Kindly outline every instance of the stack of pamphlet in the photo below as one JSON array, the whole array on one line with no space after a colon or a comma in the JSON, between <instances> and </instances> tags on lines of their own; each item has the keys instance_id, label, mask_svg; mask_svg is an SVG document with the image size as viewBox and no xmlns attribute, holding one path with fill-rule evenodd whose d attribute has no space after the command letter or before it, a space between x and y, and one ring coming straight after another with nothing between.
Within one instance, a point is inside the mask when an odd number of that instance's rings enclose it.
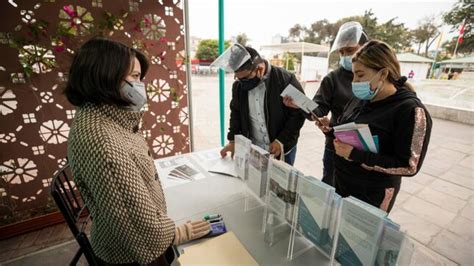
<instances>
[{"instance_id":1,"label":"stack of pamphlet","mask_svg":"<svg viewBox=\"0 0 474 266\"><path fill-rule=\"evenodd\" d=\"M368 151L375 153L377 153L379 149L378 146L378 136L372 136L370 129L367 124L356 124L353 122L334 127L334 134L336 138L342 142L350 145L359 150Z\"/></svg>"},{"instance_id":2,"label":"stack of pamphlet","mask_svg":"<svg viewBox=\"0 0 474 266\"><path fill-rule=\"evenodd\" d=\"M252 144L250 150L248 172L248 177L246 181L248 186L258 197L263 198L266 192L266 187L268 166L269 156L269 152L257 146Z\"/></svg>"},{"instance_id":3,"label":"stack of pamphlet","mask_svg":"<svg viewBox=\"0 0 474 266\"><path fill-rule=\"evenodd\" d=\"M268 193L269 197L268 199L269 207L281 217L285 219L290 223L292 223L296 197L296 190L299 177L303 175L302 173L298 171L293 167L283 161L280 161L275 159L271 159L268 168L269 189Z\"/></svg>"},{"instance_id":4,"label":"stack of pamphlet","mask_svg":"<svg viewBox=\"0 0 474 266\"><path fill-rule=\"evenodd\" d=\"M247 180L248 174L249 158L251 146L251 140L250 140L242 135L235 135L234 139L235 143L234 149L234 154L235 166L238 177L242 179L243 180Z\"/></svg>"},{"instance_id":5,"label":"stack of pamphlet","mask_svg":"<svg viewBox=\"0 0 474 266\"><path fill-rule=\"evenodd\" d=\"M297 222L297 228L305 237L322 250L329 256L331 252L332 241L334 237L334 228L336 224L338 207L334 205L341 199L335 199L336 194L334 187L328 185L311 176L305 176L298 181L298 191L299 200Z\"/></svg>"},{"instance_id":6,"label":"stack of pamphlet","mask_svg":"<svg viewBox=\"0 0 474 266\"><path fill-rule=\"evenodd\" d=\"M386 212L351 196L343 199L340 221L338 240L335 257L337 261L343 265L396 265L404 239L404 234L399 231L399 226L389 219Z\"/></svg>"},{"instance_id":7,"label":"stack of pamphlet","mask_svg":"<svg viewBox=\"0 0 474 266\"><path fill-rule=\"evenodd\" d=\"M400 226L392 221L390 219L386 218L381 240L378 251L375 265L386 265L390 266L401 265L405 265L405 262L400 261L401 257L402 247L406 244L408 247L409 243L406 243L407 240L404 233L400 231ZM412 254L405 254L405 261L410 258ZM406 252L410 252L409 250Z\"/></svg>"}]
</instances>

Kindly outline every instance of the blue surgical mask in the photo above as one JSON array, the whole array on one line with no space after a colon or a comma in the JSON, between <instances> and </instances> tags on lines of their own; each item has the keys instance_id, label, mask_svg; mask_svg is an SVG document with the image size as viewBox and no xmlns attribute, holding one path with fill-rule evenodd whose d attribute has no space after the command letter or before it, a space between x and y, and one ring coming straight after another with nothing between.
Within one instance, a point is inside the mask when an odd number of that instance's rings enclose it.
<instances>
[{"instance_id":1,"label":"blue surgical mask","mask_svg":"<svg viewBox=\"0 0 474 266\"><path fill-rule=\"evenodd\" d=\"M342 67L348 71L352 71L352 56L341 56L340 58L340 62L339 62Z\"/></svg>"},{"instance_id":2,"label":"blue surgical mask","mask_svg":"<svg viewBox=\"0 0 474 266\"><path fill-rule=\"evenodd\" d=\"M352 82L352 91L355 96L356 97L362 100L372 100L380 90L380 87L377 87L373 92L371 89L371 85L370 85L373 79L378 76L379 71L370 81L360 82Z\"/></svg>"}]
</instances>

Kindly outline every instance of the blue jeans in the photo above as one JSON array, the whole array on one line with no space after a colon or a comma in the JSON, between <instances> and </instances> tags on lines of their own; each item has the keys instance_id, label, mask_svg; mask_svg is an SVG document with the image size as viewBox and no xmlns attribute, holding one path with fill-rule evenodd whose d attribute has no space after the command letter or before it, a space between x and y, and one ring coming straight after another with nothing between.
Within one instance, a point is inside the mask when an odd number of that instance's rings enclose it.
<instances>
[{"instance_id":1,"label":"blue jeans","mask_svg":"<svg viewBox=\"0 0 474 266\"><path fill-rule=\"evenodd\" d=\"M335 154L334 151L329 149L325 148L323 156L323 173L322 182L332 186L335 186L334 177L334 158Z\"/></svg>"},{"instance_id":2,"label":"blue jeans","mask_svg":"<svg viewBox=\"0 0 474 266\"><path fill-rule=\"evenodd\" d=\"M290 152L285 155L285 162L291 165L294 165L296 155L297 147L295 146Z\"/></svg>"}]
</instances>

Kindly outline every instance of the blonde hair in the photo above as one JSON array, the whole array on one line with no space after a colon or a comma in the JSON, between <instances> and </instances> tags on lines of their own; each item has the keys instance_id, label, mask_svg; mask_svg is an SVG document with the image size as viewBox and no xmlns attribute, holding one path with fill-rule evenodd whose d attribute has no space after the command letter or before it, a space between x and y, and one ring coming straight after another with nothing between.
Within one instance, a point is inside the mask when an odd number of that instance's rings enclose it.
<instances>
[{"instance_id":1,"label":"blonde hair","mask_svg":"<svg viewBox=\"0 0 474 266\"><path fill-rule=\"evenodd\" d=\"M379 71L383 69L387 69L388 73L387 79L391 83L399 86L403 85L410 90L414 91L414 86L406 81L406 77L402 77L400 71L400 65L398 60L394 51L387 43L377 40L370 40L361 47L354 55L351 62L357 62L363 64L363 65L376 71Z\"/></svg>"}]
</instances>

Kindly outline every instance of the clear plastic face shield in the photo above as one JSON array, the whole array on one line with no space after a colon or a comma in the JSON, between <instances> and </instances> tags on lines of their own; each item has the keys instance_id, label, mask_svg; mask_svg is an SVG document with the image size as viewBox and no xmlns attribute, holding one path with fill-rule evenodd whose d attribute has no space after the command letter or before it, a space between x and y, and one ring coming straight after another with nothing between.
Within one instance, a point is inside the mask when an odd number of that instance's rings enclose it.
<instances>
[{"instance_id":1,"label":"clear plastic face shield","mask_svg":"<svg viewBox=\"0 0 474 266\"><path fill-rule=\"evenodd\" d=\"M363 33L363 29L360 23L359 22L355 22L351 21L353 22L349 22L342 24L337 34L334 42L331 48L330 53L331 53L345 47L353 47L357 46L361 37Z\"/></svg>"},{"instance_id":2,"label":"clear plastic face shield","mask_svg":"<svg viewBox=\"0 0 474 266\"><path fill-rule=\"evenodd\" d=\"M212 61L211 67L215 67L220 68L228 72L234 72L240 68L243 64L251 58L250 54L248 52L242 45L238 44L234 44L225 51L213 62Z\"/></svg>"}]
</instances>

